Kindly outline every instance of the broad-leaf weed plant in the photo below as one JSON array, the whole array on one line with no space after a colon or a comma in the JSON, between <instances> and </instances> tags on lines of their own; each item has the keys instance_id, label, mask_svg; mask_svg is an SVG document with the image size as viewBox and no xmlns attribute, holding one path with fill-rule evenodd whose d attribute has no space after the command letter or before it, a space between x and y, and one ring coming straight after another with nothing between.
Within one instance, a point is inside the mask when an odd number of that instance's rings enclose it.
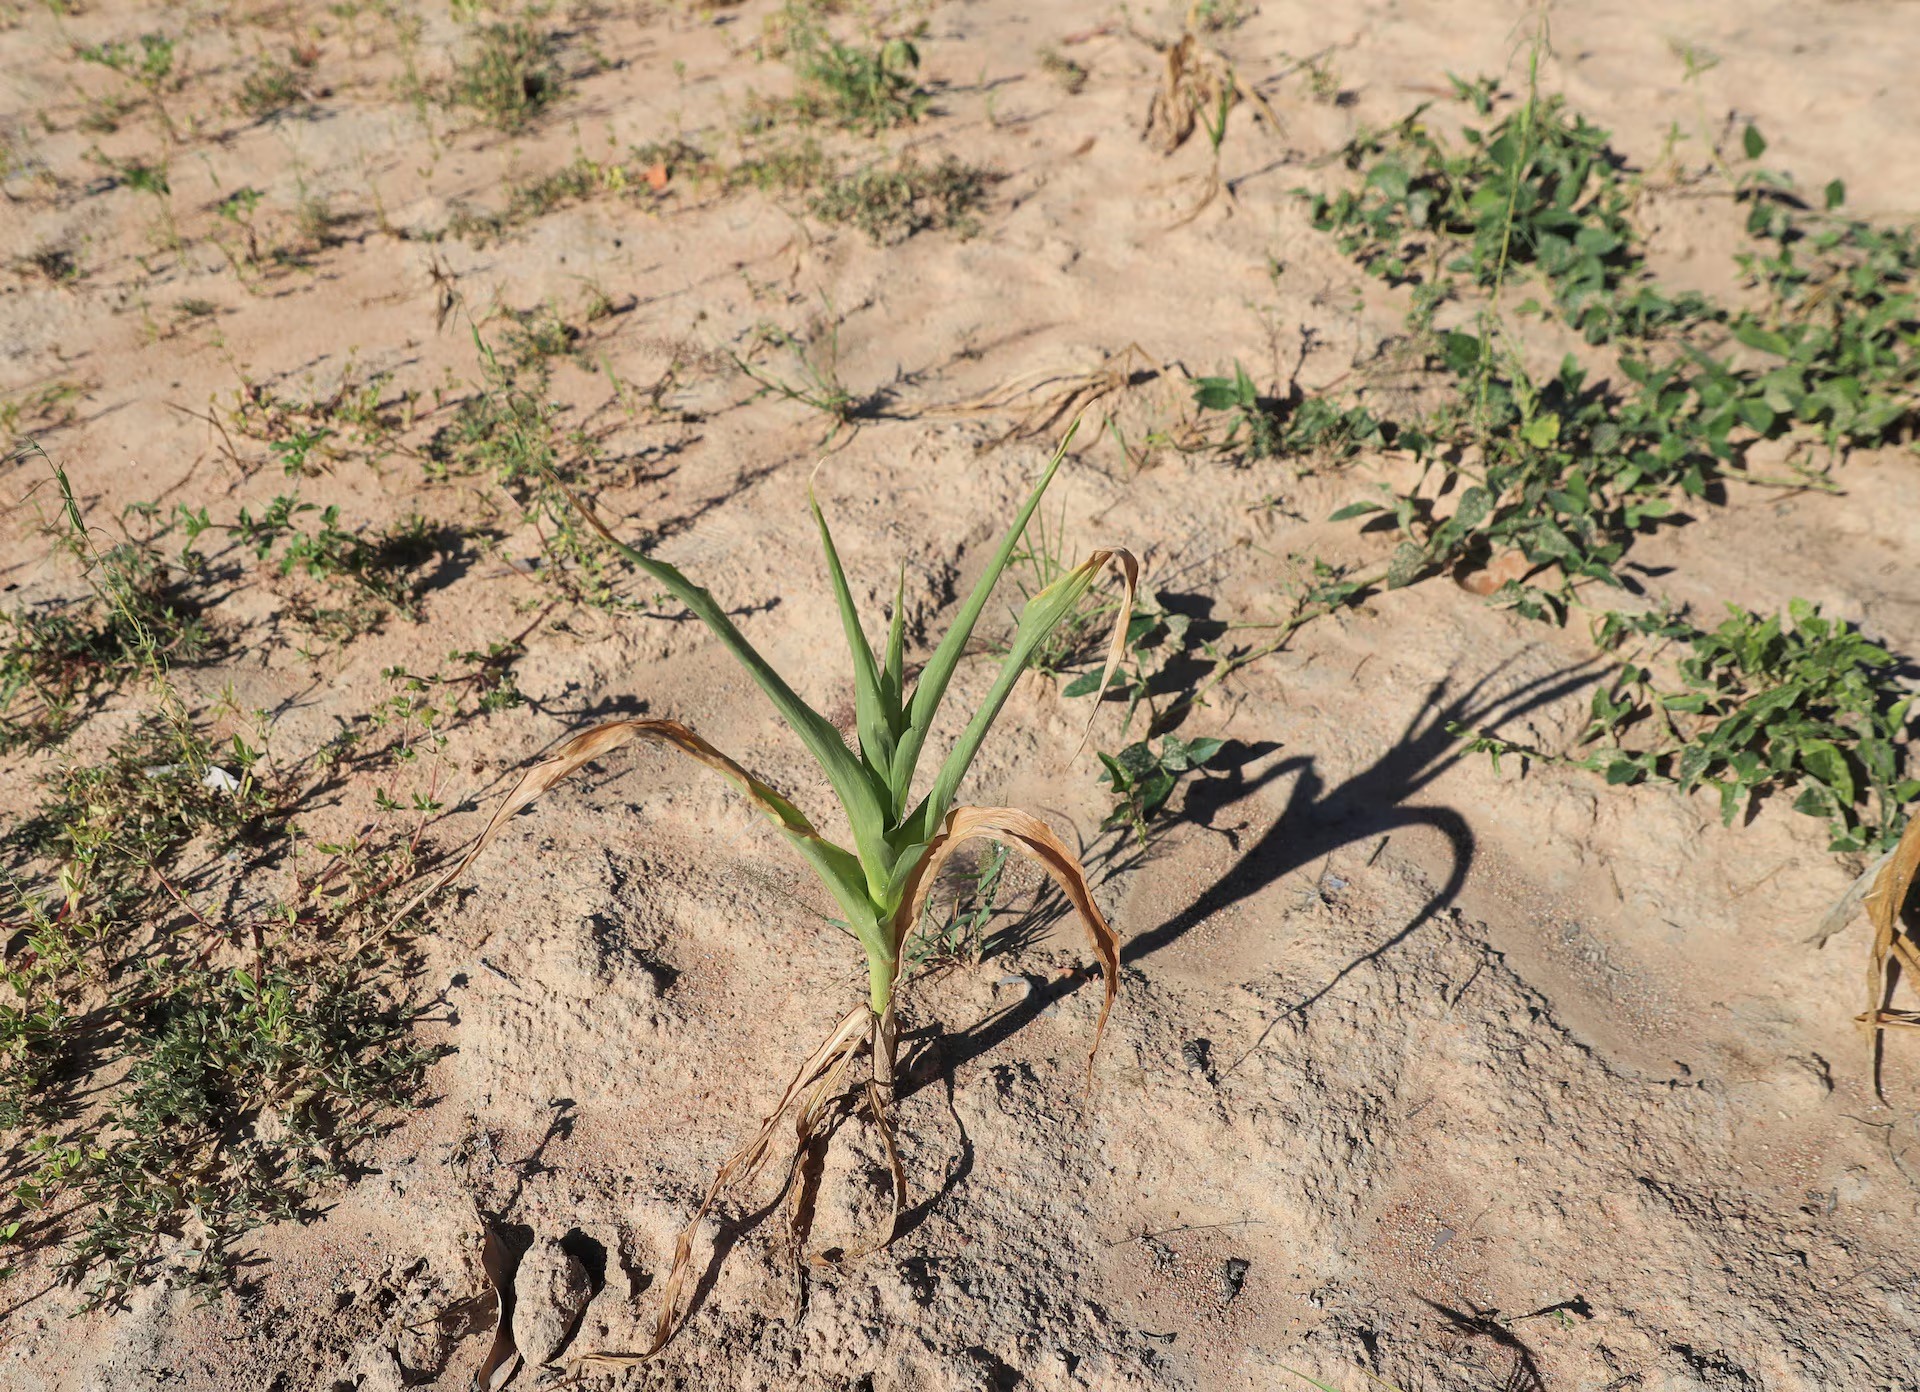
<instances>
[{"instance_id":1,"label":"broad-leaf weed plant","mask_svg":"<svg viewBox=\"0 0 1920 1392\"><path fill-rule=\"evenodd\" d=\"M0 1234L16 1248L59 1248L58 1273L86 1289L85 1305L117 1301L165 1258L208 1291L225 1279L232 1243L257 1224L306 1211L315 1188L348 1172L354 1147L382 1124L381 1111L417 1092L435 1051L410 1039L417 1008L398 992L379 952L335 945L390 906L387 894L405 880L410 854L369 841L320 848L326 867L302 875L295 813L305 799L265 755L262 718L225 701L194 706L172 680L168 661L195 652L195 621L168 598L152 547L123 540L103 547L85 521L64 473L56 468L58 545L78 564L95 598L92 607L65 617L60 635L85 634L133 719L110 748L89 758L68 757L44 776L41 797L0 832L0 886L9 945L0 985L0 1122L12 1151L11 1190L0 1197ZM41 702L62 696L57 672L32 684ZM8 721L24 698L18 686L5 692ZM292 853L292 893L275 871Z\"/></svg>"},{"instance_id":2,"label":"broad-leaf weed plant","mask_svg":"<svg viewBox=\"0 0 1920 1392\"><path fill-rule=\"evenodd\" d=\"M1920 780L1907 765L1914 695L1899 678L1899 660L1851 626L1822 615L1816 606L1794 599L1786 615L1762 615L1728 605L1728 617L1711 630L1697 627L1682 616L1657 612L1630 616L1608 610L1595 621L1597 643L1624 659L1609 681L1596 689L1576 753L1558 756L1527 749L1483 731L1455 730L1477 752L1540 758L1600 773L1612 785L1670 783L1686 793L1705 786L1718 792L1722 820L1729 824L1770 791L1794 795L1794 808L1827 824L1832 852L1882 852L1900 837L1906 805L1920 797Z\"/></svg>"}]
</instances>

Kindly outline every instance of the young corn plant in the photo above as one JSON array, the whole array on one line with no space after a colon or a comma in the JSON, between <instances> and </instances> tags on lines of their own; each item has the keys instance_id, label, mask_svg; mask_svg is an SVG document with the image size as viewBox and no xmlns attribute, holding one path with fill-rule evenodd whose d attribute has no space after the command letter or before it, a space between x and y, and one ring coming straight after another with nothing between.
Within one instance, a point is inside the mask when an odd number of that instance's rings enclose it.
<instances>
[{"instance_id":1,"label":"young corn plant","mask_svg":"<svg viewBox=\"0 0 1920 1392\"><path fill-rule=\"evenodd\" d=\"M883 650L876 652L864 629L824 515L810 491L809 496L852 660L856 695L856 747L791 687L738 630L712 596L676 569L618 541L577 496L570 501L609 544L694 613L748 672L821 767L845 811L854 844L844 847L824 837L798 808L681 723L670 719L625 719L601 724L573 737L520 778L469 853L422 895L434 893L465 870L511 818L579 767L637 739L676 748L731 780L810 864L844 915L837 922L863 949L868 966L868 998L844 1015L798 1070L755 1136L722 1166L679 1241L666 1280L652 1347L643 1352L582 1355L578 1365L616 1367L646 1361L664 1345L676 1326L699 1225L725 1185L758 1170L780 1120L796 1104L793 1163L840 1098L849 1066L863 1041L871 1045L872 1074L864 1089L867 1110L893 1159L893 1218L903 1202L904 1178L891 1138L899 989L906 945L944 863L968 840L991 839L1032 858L1054 879L1082 919L1104 978L1105 993L1088 1062L1089 1070L1117 990L1118 940L1094 902L1084 866L1045 823L1022 809L957 805L958 789L1017 681L1110 565L1125 582L1105 660L1108 679L1121 661L1138 574L1136 557L1122 548L1098 549L1027 599L994 680L920 798L911 793L927 740L971 636L1065 455L1064 440L1005 535L977 585L910 688L906 674L903 594L898 590Z\"/></svg>"}]
</instances>

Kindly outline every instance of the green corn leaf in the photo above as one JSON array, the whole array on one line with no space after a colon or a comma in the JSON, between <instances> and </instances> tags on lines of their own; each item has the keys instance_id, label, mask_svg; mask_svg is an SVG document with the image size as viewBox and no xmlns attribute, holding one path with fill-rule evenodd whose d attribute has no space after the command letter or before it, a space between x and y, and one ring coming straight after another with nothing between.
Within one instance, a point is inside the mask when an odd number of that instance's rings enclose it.
<instances>
[{"instance_id":1,"label":"green corn leaf","mask_svg":"<svg viewBox=\"0 0 1920 1392\"><path fill-rule=\"evenodd\" d=\"M667 589L712 631L729 653L746 669L822 768L844 809L852 829L860 863L868 869L870 888L883 883L892 863L885 836L888 819L880 785L847 746L836 728L797 694L735 626L709 592L687 579L678 569L616 539L590 508L550 472L548 477L581 515L622 557Z\"/></svg>"},{"instance_id":2,"label":"green corn leaf","mask_svg":"<svg viewBox=\"0 0 1920 1392\"><path fill-rule=\"evenodd\" d=\"M817 836L810 836L783 828L783 833L810 865L832 894L847 918L835 921L870 950L885 948L887 939L882 924L885 920L878 911L861 860L853 854Z\"/></svg>"},{"instance_id":3,"label":"green corn leaf","mask_svg":"<svg viewBox=\"0 0 1920 1392\"><path fill-rule=\"evenodd\" d=\"M1062 440L959 614L923 669L908 708L907 725L898 742L888 783L896 805L904 804L924 744L953 675L992 592L1009 564L1030 520L1066 454L1078 425L1077 418Z\"/></svg>"},{"instance_id":4,"label":"green corn leaf","mask_svg":"<svg viewBox=\"0 0 1920 1392\"><path fill-rule=\"evenodd\" d=\"M861 752L876 783L884 784L884 772L890 767L895 745L895 732L887 718L880 674L823 512L809 486L808 503L818 527L847 642L853 660L857 731ZM889 814L899 810L895 807L888 807Z\"/></svg>"},{"instance_id":5,"label":"green corn leaf","mask_svg":"<svg viewBox=\"0 0 1920 1392\"><path fill-rule=\"evenodd\" d=\"M882 677L882 696L890 726L896 738L904 727L905 715L904 670L904 562L899 570Z\"/></svg>"},{"instance_id":6,"label":"green corn leaf","mask_svg":"<svg viewBox=\"0 0 1920 1392\"><path fill-rule=\"evenodd\" d=\"M1033 596L1023 609L999 675L943 763L926 798L904 824L914 839L927 840L940 824L987 733L1038 648L1060 623L1073 614L1099 574L1116 559L1127 571L1127 594L1116 615L1114 642L1110 646L1103 688L1119 657L1131 615L1131 603L1138 567L1128 552L1100 550Z\"/></svg>"}]
</instances>

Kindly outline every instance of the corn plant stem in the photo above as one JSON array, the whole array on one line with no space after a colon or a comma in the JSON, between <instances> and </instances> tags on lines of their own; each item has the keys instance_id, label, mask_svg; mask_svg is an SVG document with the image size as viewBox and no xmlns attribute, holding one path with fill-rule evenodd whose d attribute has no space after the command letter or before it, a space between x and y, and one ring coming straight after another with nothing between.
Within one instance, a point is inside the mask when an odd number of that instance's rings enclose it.
<instances>
[{"instance_id":1,"label":"corn plant stem","mask_svg":"<svg viewBox=\"0 0 1920 1392\"><path fill-rule=\"evenodd\" d=\"M866 944L863 938L863 944L867 945L870 994L870 1007L876 1019L891 1011L898 968L895 952L888 945Z\"/></svg>"},{"instance_id":2,"label":"corn plant stem","mask_svg":"<svg viewBox=\"0 0 1920 1392\"><path fill-rule=\"evenodd\" d=\"M898 1037L898 1023L893 1004L890 1000L885 1008L874 1016L871 1038L874 1080L885 1108L891 1110L895 1100L895 1079Z\"/></svg>"}]
</instances>

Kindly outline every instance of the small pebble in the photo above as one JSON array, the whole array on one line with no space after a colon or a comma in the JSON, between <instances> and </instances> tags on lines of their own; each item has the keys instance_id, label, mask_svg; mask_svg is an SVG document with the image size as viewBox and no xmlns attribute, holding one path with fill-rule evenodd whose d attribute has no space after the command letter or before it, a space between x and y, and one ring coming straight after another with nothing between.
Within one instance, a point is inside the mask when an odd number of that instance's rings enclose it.
<instances>
[{"instance_id":1,"label":"small pebble","mask_svg":"<svg viewBox=\"0 0 1920 1392\"><path fill-rule=\"evenodd\" d=\"M1230 1258L1223 1263L1220 1275L1220 1289L1223 1300L1229 1303L1240 1294L1250 1267L1249 1260L1238 1258Z\"/></svg>"}]
</instances>

